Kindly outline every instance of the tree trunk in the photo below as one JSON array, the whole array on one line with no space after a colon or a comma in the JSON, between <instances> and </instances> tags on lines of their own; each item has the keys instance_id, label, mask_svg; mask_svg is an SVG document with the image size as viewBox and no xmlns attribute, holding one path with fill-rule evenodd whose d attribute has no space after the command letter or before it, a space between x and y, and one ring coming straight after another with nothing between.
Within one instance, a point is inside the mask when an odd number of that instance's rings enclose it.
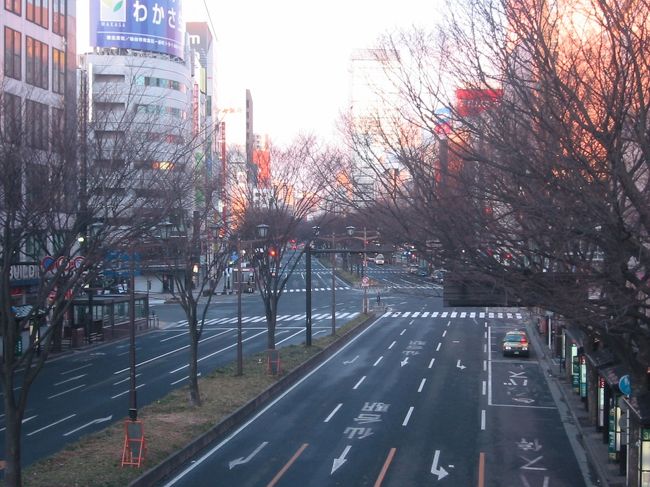
<instances>
[{"instance_id":1,"label":"tree trunk","mask_svg":"<svg viewBox=\"0 0 650 487\"><path fill-rule=\"evenodd\" d=\"M272 350L276 349L275 336L276 329L277 307L277 299L273 296L269 296L269 304L267 316L267 349Z\"/></svg>"},{"instance_id":2,"label":"tree trunk","mask_svg":"<svg viewBox=\"0 0 650 487\"><path fill-rule=\"evenodd\" d=\"M8 487L22 487L21 454L21 437L22 413L16 406L11 393L5 395L4 406L5 404L5 423L6 427L5 436L5 457L4 484Z\"/></svg>"},{"instance_id":3,"label":"tree trunk","mask_svg":"<svg viewBox=\"0 0 650 487\"><path fill-rule=\"evenodd\" d=\"M189 382L190 404L194 406L201 406L201 401L198 380L198 335L196 313L192 312L189 317L190 347L189 378Z\"/></svg>"}]
</instances>

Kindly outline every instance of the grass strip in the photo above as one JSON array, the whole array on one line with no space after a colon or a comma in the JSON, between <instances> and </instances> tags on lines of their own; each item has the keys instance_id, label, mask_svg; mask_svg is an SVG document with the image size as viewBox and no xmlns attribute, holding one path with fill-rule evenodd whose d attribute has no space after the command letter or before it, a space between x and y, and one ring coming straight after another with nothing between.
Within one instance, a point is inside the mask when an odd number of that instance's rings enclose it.
<instances>
[{"instance_id":1,"label":"grass strip","mask_svg":"<svg viewBox=\"0 0 650 487\"><path fill-rule=\"evenodd\" d=\"M143 421L147 446L144 465L140 468L121 467L121 457L124 438L124 421L119 421L99 432L84 436L77 441L65 446L60 452L32 464L23 471L23 486L28 487L124 487L141 475L144 471L159 463L254 398L280 378L266 374L266 353L262 352L244 359L244 376L235 376L235 362L217 369L211 374L199 379L199 388L203 404L199 407L189 406L187 387L179 388L156 402L139 409L139 419ZM368 317L361 315L337 329L337 335L322 337L314 340L310 348L300 345L291 345L280 349L283 372L289 372L326 348L350 330L365 322Z\"/></svg>"}]
</instances>

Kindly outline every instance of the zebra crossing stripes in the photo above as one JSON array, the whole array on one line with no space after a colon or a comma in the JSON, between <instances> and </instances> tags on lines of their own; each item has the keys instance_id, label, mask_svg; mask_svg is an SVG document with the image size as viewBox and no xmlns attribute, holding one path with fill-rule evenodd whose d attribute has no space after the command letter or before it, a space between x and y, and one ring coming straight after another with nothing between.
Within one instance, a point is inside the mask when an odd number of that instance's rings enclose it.
<instances>
[{"instance_id":1,"label":"zebra crossing stripes","mask_svg":"<svg viewBox=\"0 0 650 487\"><path fill-rule=\"evenodd\" d=\"M520 320L524 319L522 313L516 312L445 312L431 312L427 311L421 312L399 311L390 310L383 313L381 317L402 318L431 318L472 319L477 317L482 318ZM238 317L225 317L223 318L213 318L205 320L205 325L231 325L237 322ZM297 314L287 314L277 316L276 322L300 322L306 318L305 312ZM248 316L242 317L242 323L256 324L266 320L265 314L260 316ZM334 315L336 319L352 319L360 314L359 312L338 312ZM331 313L318 313L312 315L312 321L327 320L331 320ZM174 325L179 328L188 326L187 320L180 320Z\"/></svg>"}]
</instances>

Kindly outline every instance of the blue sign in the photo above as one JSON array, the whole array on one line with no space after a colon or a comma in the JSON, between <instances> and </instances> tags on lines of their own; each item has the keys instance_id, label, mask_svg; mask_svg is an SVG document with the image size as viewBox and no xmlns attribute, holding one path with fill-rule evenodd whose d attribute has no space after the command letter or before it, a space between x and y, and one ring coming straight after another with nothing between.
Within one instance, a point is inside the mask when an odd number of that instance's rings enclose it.
<instances>
[{"instance_id":1,"label":"blue sign","mask_svg":"<svg viewBox=\"0 0 650 487\"><path fill-rule=\"evenodd\" d=\"M104 47L125 48L164 53L183 58L185 47L185 22L182 16L182 0L92 0L90 7L90 43L96 47Z\"/></svg>"},{"instance_id":2,"label":"blue sign","mask_svg":"<svg viewBox=\"0 0 650 487\"><path fill-rule=\"evenodd\" d=\"M619 389L623 395L628 396L630 396L632 391L631 386L630 376L628 375L624 375L622 376L621 376L618 383Z\"/></svg>"}]
</instances>

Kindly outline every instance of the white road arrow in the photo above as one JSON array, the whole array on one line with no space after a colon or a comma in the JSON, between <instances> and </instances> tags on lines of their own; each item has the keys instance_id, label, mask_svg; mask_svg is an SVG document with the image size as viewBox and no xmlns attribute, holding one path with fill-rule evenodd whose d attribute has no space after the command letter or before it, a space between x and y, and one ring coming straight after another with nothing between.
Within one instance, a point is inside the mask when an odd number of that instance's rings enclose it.
<instances>
[{"instance_id":1,"label":"white road arrow","mask_svg":"<svg viewBox=\"0 0 650 487\"><path fill-rule=\"evenodd\" d=\"M351 445L347 445L341 455L337 458L334 459L333 462L331 473L332 474L347 461L346 458L345 458L351 448Z\"/></svg>"},{"instance_id":2,"label":"white road arrow","mask_svg":"<svg viewBox=\"0 0 650 487\"><path fill-rule=\"evenodd\" d=\"M408 363L408 357L404 358L400 363L401 367L402 367Z\"/></svg>"},{"instance_id":3,"label":"white road arrow","mask_svg":"<svg viewBox=\"0 0 650 487\"><path fill-rule=\"evenodd\" d=\"M436 450L434 454L433 463L432 462L431 472L432 474L437 476L439 478L436 480L440 480L450 474L442 467L438 467L438 463L440 454L440 450Z\"/></svg>"},{"instance_id":4,"label":"white road arrow","mask_svg":"<svg viewBox=\"0 0 650 487\"><path fill-rule=\"evenodd\" d=\"M511 398L515 401L521 402L526 404L530 404L532 403L536 401L534 399L526 398Z\"/></svg>"},{"instance_id":5,"label":"white road arrow","mask_svg":"<svg viewBox=\"0 0 650 487\"><path fill-rule=\"evenodd\" d=\"M244 457L240 457L229 462L229 470L236 466L247 463L258 453L269 443L267 442L262 442L254 451L245 458Z\"/></svg>"},{"instance_id":6,"label":"white road arrow","mask_svg":"<svg viewBox=\"0 0 650 487\"><path fill-rule=\"evenodd\" d=\"M343 364L348 365L346 364L350 364L356 361L359 357L358 355L354 357L355 358L349 361L344 361Z\"/></svg>"},{"instance_id":7,"label":"white road arrow","mask_svg":"<svg viewBox=\"0 0 650 487\"><path fill-rule=\"evenodd\" d=\"M109 421L112 419L112 415L111 415L104 418L99 418L79 427L73 430L63 434L63 436L68 436L77 432L78 431L94 424L96 424Z\"/></svg>"},{"instance_id":8,"label":"white road arrow","mask_svg":"<svg viewBox=\"0 0 650 487\"><path fill-rule=\"evenodd\" d=\"M462 370L465 368L467 367L463 365L461 365L461 361L462 360L458 359L457 364L457 368L460 368Z\"/></svg>"}]
</instances>

